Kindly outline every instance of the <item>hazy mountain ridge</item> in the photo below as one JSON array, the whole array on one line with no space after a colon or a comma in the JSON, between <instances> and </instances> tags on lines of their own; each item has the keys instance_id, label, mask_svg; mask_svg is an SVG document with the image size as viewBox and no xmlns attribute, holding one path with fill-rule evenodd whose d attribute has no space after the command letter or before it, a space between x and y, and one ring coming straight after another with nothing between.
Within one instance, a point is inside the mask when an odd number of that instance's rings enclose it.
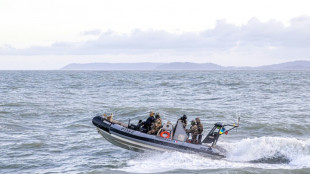
<instances>
[{"instance_id":1,"label":"hazy mountain ridge","mask_svg":"<svg viewBox=\"0 0 310 174\"><path fill-rule=\"evenodd\" d=\"M226 68L219 65L211 63L206 63L200 64L188 62L175 62L171 63L163 64L157 67L156 70L220 70Z\"/></svg>"},{"instance_id":2,"label":"hazy mountain ridge","mask_svg":"<svg viewBox=\"0 0 310 174\"><path fill-rule=\"evenodd\" d=\"M161 63L92 63L80 64L74 63L72 64L67 65L64 67L60 69L63 70L108 70L106 71L111 70L153 70L157 67L163 64Z\"/></svg>"},{"instance_id":3,"label":"hazy mountain ridge","mask_svg":"<svg viewBox=\"0 0 310 174\"><path fill-rule=\"evenodd\" d=\"M310 70L310 61L295 61L291 62L287 62L278 64L271 65L268 65L257 67L257 69L268 70Z\"/></svg>"},{"instance_id":4,"label":"hazy mountain ridge","mask_svg":"<svg viewBox=\"0 0 310 174\"><path fill-rule=\"evenodd\" d=\"M114 70L310 70L310 61L304 61L296 61L288 62L277 64L269 65L254 67L230 67L232 66L227 67L211 63L204 63L198 64L200 63L183 62L161 63L150 63L146 62L138 63L92 63L80 64L72 63L60 69L63 70L107 70L105 71Z\"/></svg>"}]
</instances>

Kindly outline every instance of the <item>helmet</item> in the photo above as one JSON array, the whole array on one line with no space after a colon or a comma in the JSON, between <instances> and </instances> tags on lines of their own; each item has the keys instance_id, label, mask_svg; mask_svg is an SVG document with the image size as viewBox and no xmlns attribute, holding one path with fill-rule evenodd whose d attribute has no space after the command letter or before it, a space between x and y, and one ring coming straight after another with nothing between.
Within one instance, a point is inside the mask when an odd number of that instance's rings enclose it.
<instances>
[{"instance_id":1,"label":"helmet","mask_svg":"<svg viewBox=\"0 0 310 174\"><path fill-rule=\"evenodd\" d=\"M191 123L191 125L196 125L196 124L195 120L192 120Z\"/></svg>"},{"instance_id":2,"label":"helmet","mask_svg":"<svg viewBox=\"0 0 310 174\"><path fill-rule=\"evenodd\" d=\"M188 119L186 118L188 117L184 114L182 118L184 120Z\"/></svg>"},{"instance_id":3,"label":"helmet","mask_svg":"<svg viewBox=\"0 0 310 174\"><path fill-rule=\"evenodd\" d=\"M160 114L158 113L156 113L155 116L155 118L160 118Z\"/></svg>"},{"instance_id":4,"label":"helmet","mask_svg":"<svg viewBox=\"0 0 310 174\"><path fill-rule=\"evenodd\" d=\"M155 113L152 111L150 111L150 116L154 116Z\"/></svg>"},{"instance_id":5,"label":"helmet","mask_svg":"<svg viewBox=\"0 0 310 174\"><path fill-rule=\"evenodd\" d=\"M200 123L200 118L196 117L198 118L195 119L197 123Z\"/></svg>"}]
</instances>

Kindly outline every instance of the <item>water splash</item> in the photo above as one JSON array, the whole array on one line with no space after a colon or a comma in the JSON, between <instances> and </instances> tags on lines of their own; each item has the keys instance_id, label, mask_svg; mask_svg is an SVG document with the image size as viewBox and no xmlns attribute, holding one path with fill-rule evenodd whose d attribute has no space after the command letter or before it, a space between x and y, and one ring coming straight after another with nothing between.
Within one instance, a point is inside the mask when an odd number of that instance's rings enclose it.
<instances>
[{"instance_id":1,"label":"water splash","mask_svg":"<svg viewBox=\"0 0 310 174\"><path fill-rule=\"evenodd\" d=\"M232 161L248 162L251 161L259 161L262 159L266 159L279 158L279 160L283 159L287 159L291 165L296 162L294 161L306 156L310 156L310 140L299 140L295 138L270 137L259 137L261 138L244 139L238 142L234 143L223 143L222 146L229 152L227 155L227 160ZM306 166L310 166L310 162L306 162Z\"/></svg>"},{"instance_id":2,"label":"water splash","mask_svg":"<svg viewBox=\"0 0 310 174\"><path fill-rule=\"evenodd\" d=\"M189 154L178 152L150 153L144 153L128 161L126 166L117 170L136 173L151 173L164 172L182 169L185 170L202 170L207 169L230 168L244 168L248 167L251 168L274 169L293 169L310 168L310 140L305 141L292 138L268 137L259 137L261 138L244 139L236 143L221 143L228 150L227 159L215 160L203 157L197 154ZM279 160L288 159L289 161L278 162L277 159Z\"/></svg>"}]
</instances>

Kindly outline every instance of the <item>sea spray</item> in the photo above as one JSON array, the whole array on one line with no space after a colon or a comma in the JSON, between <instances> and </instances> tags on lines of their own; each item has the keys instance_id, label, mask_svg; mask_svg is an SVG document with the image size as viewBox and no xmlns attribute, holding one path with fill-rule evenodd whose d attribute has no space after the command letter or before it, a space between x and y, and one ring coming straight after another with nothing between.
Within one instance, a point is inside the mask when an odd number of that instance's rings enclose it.
<instances>
[{"instance_id":1,"label":"sea spray","mask_svg":"<svg viewBox=\"0 0 310 174\"><path fill-rule=\"evenodd\" d=\"M227 160L234 161L246 161L248 162L261 159L268 158L277 157L282 156L286 158L291 162L293 162L303 156L310 156L310 152L309 148L310 148L309 140L299 140L295 138L271 137L251 138L243 139L235 143L222 143L222 145L227 151Z\"/></svg>"},{"instance_id":2,"label":"sea spray","mask_svg":"<svg viewBox=\"0 0 310 174\"><path fill-rule=\"evenodd\" d=\"M214 169L225 168L229 169L248 168L275 169L294 169L309 168L310 164L309 160L310 156L309 150L310 146L310 140L300 140L293 138L269 137L261 137L257 138L251 138L243 139L240 141L232 143L219 143L227 149L227 158L219 160L215 160L195 154L184 153L180 152L166 152L162 153L158 152L150 153L143 153L128 161L126 166L117 170L136 173L151 173L164 172L178 170L195 170ZM280 152L284 157L289 159L289 163L281 163L275 164L269 161L256 162L254 163L255 160L266 158L271 158L278 155Z\"/></svg>"}]
</instances>

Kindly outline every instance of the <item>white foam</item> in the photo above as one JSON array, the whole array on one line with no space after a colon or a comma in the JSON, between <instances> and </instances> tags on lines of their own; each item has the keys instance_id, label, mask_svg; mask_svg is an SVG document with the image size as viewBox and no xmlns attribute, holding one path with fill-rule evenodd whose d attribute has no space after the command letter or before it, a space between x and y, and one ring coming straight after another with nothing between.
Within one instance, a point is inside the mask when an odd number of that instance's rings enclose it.
<instances>
[{"instance_id":1,"label":"white foam","mask_svg":"<svg viewBox=\"0 0 310 174\"><path fill-rule=\"evenodd\" d=\"M151 153L144 153L128 161L126 167L118 169L117 170L136 173L153 173L171 171L180 169L187 170L201 170L206 169L229 168L243 168L247 167L269 169L289 169L310 168L310 140L305 141L292 138L268 137L259 137L261 138L245 139L235 143L221 143L221 145L228 150L227 158L220 160L214 160L195 154L190 154L178 152ZM258 159L271 157L278 153L280 153L292 161L288 164L278 164L256 163L250 163L249 161L257 160Z\"/></svg>"},{"instance_id":2,"label":"white foam","mask_svg":"<svg viewBox=\"0 0 310 174\"><path fill-rule=\"evenodd\" d=\"M234 143L223 143L222 145L228 152L227 159L231 161L243 161L241 162L257 160L264 158L270 158L279 154L285 157L290 160L293 165L295 160L299 160L301 157L305 157L310 156L310 145L309 140L303 141L305 140L299 140L295 138L270 137L259 137L261 138L244 139L238 142Z\"/></svg>"}]
</instances>

